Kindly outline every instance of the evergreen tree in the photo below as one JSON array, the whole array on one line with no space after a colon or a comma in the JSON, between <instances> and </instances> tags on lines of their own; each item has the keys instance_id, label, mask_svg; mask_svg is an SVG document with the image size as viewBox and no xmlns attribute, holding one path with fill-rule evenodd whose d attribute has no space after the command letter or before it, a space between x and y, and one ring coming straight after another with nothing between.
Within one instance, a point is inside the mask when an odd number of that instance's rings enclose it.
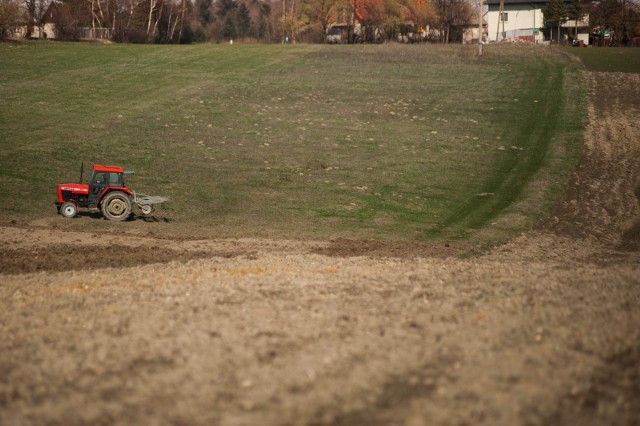
<instances>
[{"instance_id":1,"label":"evergreen tree","mask_svg":"<svg viewBox=\"0 0 640 426\"><path fill-rule=\"evenodd\" d=\"M199 19L202 25L205 26L209 24L209 23L213 21L213 17L211 13L211 7L213 3L213 0L197 0L196 4L198 9Z\"/></svg>"},{"instance_id":2,"label":"evergreen tree","mask_svg":"<svg viewBox=\"0 0 640 426\"><path fill-rule=\"evenodd\" d=\"M225 18L224 23L222 34L223 38L228 39L232 39L236 37L237 33L236 26L234 20L233 14L232 13L228 13Z\"/></svg>"},{"instance_id":3,"label":"evergreen tree","mask_svg":"<svg viewBox=\"0 0 640 426\"><path fill-rule=\"evenodd\" d=\"M271 14L271 5L265 2L260 4L259 11L259 17L257 38L262 40L271 41L271 37L270 26L268 20Z\"/></svg>"},{"instance_id":4,"label":"evergreen tree","mask_svg":"<svg viewBox=\"0 0 640 426\"><path fill-rule=\"evenodd\" d=\"M578 32L578 22L581 18L582 14L582 5L580 0L573 0L571 4L567 6L567 14L568 18L575 21L575 25L574 36L577 40Z\"/></svg>"},{"instance_id":5,"label":"evergreen tree","mask_svg":"<svg viewBox=\"0 0 640 426\"><path fill-rule=\"evenodd\" d=\"M557 32L558 44L561 40L560 33L561 24L566 22L568 13L567 8L562 0L550 0L542 9L543 16L546 23L557 24ZM551 29L551 40L553 40L553 29Z\"/></svg>"},{"instance_id":6,"label":"evergreen tree","mask_svg":"<svg viewBox=\"0 0 640 426\"><path fill-rule=\"evenodd\" d=\"M237 3L233 0L220 0L216 2L218 6L218 10L217 13L220 18L224 19L228 16L227 15L231 14L235 11L237 7Z\"/></svg>"},{"instance_id":7,"label":"evergreen tree","mask_svg":"<svg viewBox=\"0 0 640 426\"><path fill-rule=\"evenodd\" d=\"M251 28L251 19L248 7L243 3L239 3L241 4L237 7L236 16L236 23L237 33L240 38L243 38L249 36Z\"/></svg>"}]
</instances>

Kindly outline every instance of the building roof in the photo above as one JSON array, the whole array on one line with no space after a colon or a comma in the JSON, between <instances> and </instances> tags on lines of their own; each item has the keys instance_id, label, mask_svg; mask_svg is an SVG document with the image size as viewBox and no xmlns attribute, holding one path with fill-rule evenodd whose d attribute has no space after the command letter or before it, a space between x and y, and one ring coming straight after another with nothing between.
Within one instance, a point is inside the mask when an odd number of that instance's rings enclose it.
<instances>
[{"instance_id":1,"label":"building roof","mask_svg":"<svg viewBox=\"0 0 640 426\"><path fill-rule=\"evenodd\" d=\"M59 6L55 1L51 1L45 12L42 16L41 20L41 24L52 23L56 23L60 15L60 11Z\"/></svg>"}]
</instances>

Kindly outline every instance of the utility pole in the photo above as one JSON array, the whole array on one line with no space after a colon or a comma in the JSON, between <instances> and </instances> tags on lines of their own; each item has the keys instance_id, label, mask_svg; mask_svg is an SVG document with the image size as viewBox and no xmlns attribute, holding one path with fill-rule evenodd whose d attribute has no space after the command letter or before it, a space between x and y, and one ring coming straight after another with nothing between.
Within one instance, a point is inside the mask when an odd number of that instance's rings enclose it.
<instances>
[{"instance_id":1,"label":"utility pole","mask_svg":"<svg viewBox=\"0 0 640 426\"><path fill-rule=\"evenodd\" d=\"M482 56L483 50L482 37L483 39L483 0L479 0L478 27L479 36L478 39L478 56Z\"/></svg>"},{"instance_id":2,"label":"utility pole","mask_svg":"<svg viewBox=\"0 0 640 426\"><path fill-rule=\"evenodd\" d=\"M498 20L499 19L496 31L496 42L498 41L498 37L500 30L500 25L502 22L502 31L504 34L504 0L500 1Z\"/></svg>"},{"instance_id":3,"label":"utility pole","mask_svg":"<svg viewBox=\"0 0 640 426\"><path fill-rule=\"evenodd\" d=\"M505 33L506 35L505 28L505 17L504 0L501 0L501 18L502 32L503 40L505 37Z\"/></svg>"}]
</instances>

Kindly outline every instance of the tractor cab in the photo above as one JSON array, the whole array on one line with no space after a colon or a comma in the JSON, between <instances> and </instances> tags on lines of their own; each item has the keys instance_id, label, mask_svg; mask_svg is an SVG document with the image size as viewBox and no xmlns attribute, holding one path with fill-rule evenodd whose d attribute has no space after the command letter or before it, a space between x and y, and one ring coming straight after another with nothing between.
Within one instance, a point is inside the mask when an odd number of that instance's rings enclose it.
<instances>
[{"instance_id":1,"label":"tractor cab","mask_svg":"<svg viewBox=\"0 0 640 426\"><path fill-rule=\"evenodd\" d=\"M120 167L95 165L89 181L89 188L88 201L90 206L97 206L102 195L107 188L126 188L123 177L125 173L129 174L134 172L129 172Z\"/></svg>"}]
</instances>

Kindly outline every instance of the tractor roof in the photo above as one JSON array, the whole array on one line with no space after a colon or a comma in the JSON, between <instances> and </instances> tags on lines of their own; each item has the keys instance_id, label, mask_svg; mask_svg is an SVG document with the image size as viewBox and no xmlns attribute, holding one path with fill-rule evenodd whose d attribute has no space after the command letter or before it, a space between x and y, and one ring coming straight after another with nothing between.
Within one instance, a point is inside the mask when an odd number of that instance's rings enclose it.
<instances>
[{"instance_id":1,"label":"tractor roof","mask_svg":"<svg viewBox=\"0 0 640 426\"><path fill-rule=\"evenodd\" d=\"M122 173L124 172L124 168L117 166L96 165L93 166L94 171L105 172L109 172Z\"/></svg>"}]
</instances>

